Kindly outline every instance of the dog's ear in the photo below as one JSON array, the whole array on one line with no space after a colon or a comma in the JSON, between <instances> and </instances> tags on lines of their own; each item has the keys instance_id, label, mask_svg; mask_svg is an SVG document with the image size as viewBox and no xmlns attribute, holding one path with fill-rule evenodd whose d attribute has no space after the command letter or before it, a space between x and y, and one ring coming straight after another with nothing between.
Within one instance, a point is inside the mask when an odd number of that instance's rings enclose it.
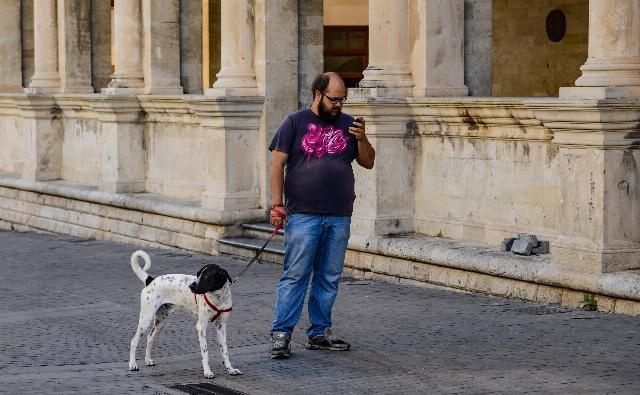
<instances>
[{"instance_id":1,"label":"dog's ear","mask_svg":"<svg viewBox=\"0 0 640 395\"><path fill-rule=\"evenodd\" d=\"M231 277L228 272L224 269L220 269L224 271L224 273L226 276L230 285L231 283L232 285L233 281Z\"/></svg>"}]
</instances>

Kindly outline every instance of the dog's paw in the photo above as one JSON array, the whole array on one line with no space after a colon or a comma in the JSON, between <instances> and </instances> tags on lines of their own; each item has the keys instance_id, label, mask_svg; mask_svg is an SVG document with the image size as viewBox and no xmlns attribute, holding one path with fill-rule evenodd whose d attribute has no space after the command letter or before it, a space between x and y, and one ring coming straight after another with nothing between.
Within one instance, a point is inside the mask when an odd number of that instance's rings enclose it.
<instances>
[{"instance_id":1,"label":"dog's paw","mask_svg":"<svg viewBox=\"0 0 640 395\"><path fill-rule=\"evenodd\" d=\"M242 375L243 374L239 369L233 368L227 368L227 370L229 374L234 376L238 375Z\"/></svg>"},{"instance_id":2,"label":"dog's paw","mask_svg":"<svg viewBox=\"0 0 640 395\"><path fill-rule=\"evenodd\" d=\"M153 359L147 358L145 358L145 362L146 366L155 366L155 361L154 363Z\"/></svg>"},{"instance_id":3,"label":"dog's paw","mask_svg":"<svg viewBox=\"0 0 640 395\"><path fill-rule=\"evenodd\" d=\"M204 372L204 377L208 379L212 379L215 378L215 374L214 376L213 372L209 371L210 372Z\"/></svg>"},{"instance_id":4,"label":"dog's paw","mask_svg":"<svg viewBox=\"0 0 640 395\"><path fill-rule=\"evenodd\" d=\"M129 370L132 371L138 371L139 369L136 363L134 362L130 362L129 365Z\"/></svg>"}]
</instances>

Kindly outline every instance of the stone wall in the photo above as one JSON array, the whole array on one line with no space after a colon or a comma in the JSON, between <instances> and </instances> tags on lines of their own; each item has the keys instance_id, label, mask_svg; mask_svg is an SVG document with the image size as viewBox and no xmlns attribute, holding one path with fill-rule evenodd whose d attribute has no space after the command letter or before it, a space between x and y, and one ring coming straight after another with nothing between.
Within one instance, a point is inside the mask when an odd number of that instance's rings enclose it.
<instances>
[{"instance_id":1,"label":"stone wall","mask_svg":"<svg viewBox=\"0 0 640 395\"><path fill-rule=\"evenodd\" d=\"M312 96L310 92L310 88L315 77L324 70L323 47L323 0L299 0L298 40L299 44L298 75L298 96L299 108L308 107L312 101Z\"/></svg>"},{"instance_id":2,"label":"stone wall","mask_svg":"<svg viewBox=\"0 0 640 395\"><path fill-rule=\"evenodd\" d=\"M587 59L588 33L588 0L542 0L533 2L525 0L494 0L493 5L493 47L492 92L493 96L557 96L560 87L573 86L575 81L580 75L580 67ZM562 10L566 16L566 34L560 42L553 42L547 37L545 23L548 13L556 8Z\"/></svg>"},{"instance_id":3,"label":"stone wall","mask_svg":"<svg viewBox=\"0 0 640 395\"><path fill-rule=\"evenodd\" d=\"M546 239L555 238L560 204L560 177L556 158L557 148L550 144L552 135L519 100L505 101L479 99L462 102L432 100L427 104L432 108L426 118L422 106L415 118L419 135L416 158L414 223L416 232L428 235L498 245L503 238L525 231L534 233Z\"/></svg>"}]
</instances>

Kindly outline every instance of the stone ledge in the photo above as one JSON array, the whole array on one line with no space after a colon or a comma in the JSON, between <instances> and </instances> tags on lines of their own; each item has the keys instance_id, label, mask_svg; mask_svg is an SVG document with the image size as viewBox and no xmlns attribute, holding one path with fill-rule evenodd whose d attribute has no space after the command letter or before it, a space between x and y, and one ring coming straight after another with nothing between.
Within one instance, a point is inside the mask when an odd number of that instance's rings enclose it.
<instances>
[{"instance_id":1,"label":"stone ledge","mask_svg":"<svg viewBox=\"0 0 640 395\"><path fill-rule=\"evenodd\" d=\"M16 176L5 174L0 174L0 187L4 187L56 196L129 210L134 210L187 220L218 225L236 225L240 223L261 221L265 219L265 211L261 209L252 209L233 211L220 211L202 208L197 202L179 200L149 193L121 194L102 192L93 187L78 185L63 181L25 181Z\"/></svg>"},{"instance_id":2,"label":"stone ledge","mask_svg":"<svg viewBox=\"0 0 640 395\"><path fill-rule=\"evenodd\" d=\"M351 268L420 281L429 281L410 267L409 263L417 262L439 267L465 271L470 277L477 274L562 289L567 292L574 291L633 301L640 301L640 270L633 270L611 273L582 272L561 267L551 262L551 255L544 255L524 257L502 251L487 245L419 235L410 235L391 237L382 236L363 238L352 235L349 248L355 252L369 253L348 264ZM382 256L404 260L408 264L392 265L394 270L380 261L377 265L373 257ZM475 290L465 279L465 284L445 284L454 287Z\"/></svg>"}]
</instances>

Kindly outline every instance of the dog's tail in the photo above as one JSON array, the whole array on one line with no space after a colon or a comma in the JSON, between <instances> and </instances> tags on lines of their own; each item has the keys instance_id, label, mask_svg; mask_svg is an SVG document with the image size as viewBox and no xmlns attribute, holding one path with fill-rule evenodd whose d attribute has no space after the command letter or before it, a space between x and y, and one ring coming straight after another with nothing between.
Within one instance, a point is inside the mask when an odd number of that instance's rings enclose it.
<instances>
[{"instance_id":1,"label":"dog's tail","mask_svg":"<svg viewBox=\"0 0 640 395\"><path fill-rule=\"evenodd\" d=\"M131 265L134 272L139 279L147 286L152 282L154 278L146 273L151 266L151 261L149 255L145 251L139 250L133 253L131 257ZM138 262L139 256L144 260L145 264L143 268L141 268Z\"/></svg>"}]
</instances>

